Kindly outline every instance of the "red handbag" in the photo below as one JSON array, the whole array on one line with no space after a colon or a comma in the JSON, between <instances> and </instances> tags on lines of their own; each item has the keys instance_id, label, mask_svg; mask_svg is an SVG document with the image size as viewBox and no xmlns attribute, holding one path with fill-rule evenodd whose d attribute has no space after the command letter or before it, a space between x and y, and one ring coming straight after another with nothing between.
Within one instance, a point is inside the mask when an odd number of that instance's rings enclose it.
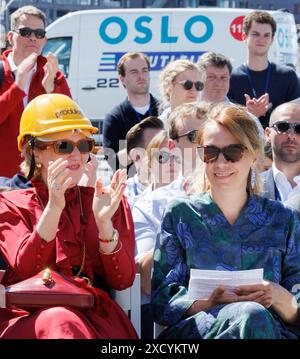
<instances>
[{"instance_id":1,"label":"red handbag","mask_svg":"<svg viewBox=\"0 0 300 359\"><path fill-rule=\"evenodd\" d=\"M46 269L31 277L18 283L6 287L6 303L11 304L24 309L33 309L57 306L66 306L84 309L92 308L94 305L94 295L84 288L76 281L57 272Z\"/></svg>"}]
</instances>

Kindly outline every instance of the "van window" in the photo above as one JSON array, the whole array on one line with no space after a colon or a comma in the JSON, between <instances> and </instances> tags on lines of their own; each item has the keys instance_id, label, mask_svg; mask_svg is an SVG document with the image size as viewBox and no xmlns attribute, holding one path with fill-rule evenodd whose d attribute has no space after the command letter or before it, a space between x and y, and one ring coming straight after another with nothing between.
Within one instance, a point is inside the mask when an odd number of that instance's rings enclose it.
<instances>
[{"instance_id":1,"label":"van window","mask_svg":"<svg viewBox=\"0 0 300 359\"><path fill-rule=\"evenodd\" d=\"M52 38L47 40L47 42L44 47L43 51L43 55L45 56L50 52L54 54L57 58L59 63L59 69L65 76L67 79L69 72L70 61L71 49L72 41L72 37L61 37L57 38Z\"/></svg>"}]
</instances>

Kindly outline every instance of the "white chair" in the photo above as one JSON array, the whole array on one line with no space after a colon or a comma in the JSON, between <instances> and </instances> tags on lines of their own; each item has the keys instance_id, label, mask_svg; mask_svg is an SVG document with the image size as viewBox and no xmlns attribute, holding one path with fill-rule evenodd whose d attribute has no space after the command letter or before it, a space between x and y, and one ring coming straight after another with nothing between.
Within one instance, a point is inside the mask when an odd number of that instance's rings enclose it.
<instances>
[{"instance_id":1,"label":"white chair","mask_svg":"<svg viewBox=\"0 0 300 359\"><path fill-rule=\"evenodd\" d=\"M5 287L2 285L1 284L2 279L5 273L5 271L4 270L0 270L0 308L4 308L6 307L5 294Z\"/></svg>"},{"instance_id":2,"label":"white chair","mask_svg":"<svg viewBox=\"0 0 300 359\"><path fill-rule=\"evenodd\" d=\"M127 314L129 317L140 339L141 333L141 294L140 279L140 275L141 274L137 273L133 284L130 288L120 291L115 290L113 294L114 299Z\"/></svg>"},{"instance_id":3,"label":"white chair","mask_svg":"<svg viewBox=\"0 0 300 359\"><path fill-rule=\"evenodd\" d=\"M163 326L155 322L154 323L154 328L153 333L154 339L158 339L157 338L162 331L168 327L164 326Z\"/></svg>"}]
</instances>

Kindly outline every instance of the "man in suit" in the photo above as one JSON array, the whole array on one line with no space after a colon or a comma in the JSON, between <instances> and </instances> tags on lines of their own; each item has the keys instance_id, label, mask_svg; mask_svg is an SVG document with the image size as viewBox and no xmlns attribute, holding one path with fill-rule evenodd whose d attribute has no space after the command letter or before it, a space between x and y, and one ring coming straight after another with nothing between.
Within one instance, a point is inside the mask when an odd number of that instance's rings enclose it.
<instances>
[{"instance_id":1,"label":"man in suit","mask_svg":"<svg viewBox=\"0 0 300 359\"><path fill-rule=\"evenodd\" d=\"M265 131L267 142L271 143L273 158L273 163L271 168L267 171L261 174L262 190L262 195L267 198L279 200L283 202L289 200L296 195L300 195L300 105L294 102L287 102L277 107L271 114L269 125Z\"/></svg>"}]
</instances>

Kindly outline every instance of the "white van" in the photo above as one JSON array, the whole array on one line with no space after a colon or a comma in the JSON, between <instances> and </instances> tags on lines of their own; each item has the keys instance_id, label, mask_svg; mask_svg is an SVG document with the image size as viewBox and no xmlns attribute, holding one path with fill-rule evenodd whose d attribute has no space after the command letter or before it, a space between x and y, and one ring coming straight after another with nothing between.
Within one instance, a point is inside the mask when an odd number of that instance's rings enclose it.
<instances>
[{"instance_id":1,"label":"white van","mask_svg":"<svg viewBox=\"0 0 300 359\"><path fill-rule=\"evenodd\" d=\"M203 8L177 9L149 9L140 9L95 10L81 11L67 14L51 24L47 29L48 40L43 53L51 51L58 57L61 69L66 75L73 97L79 104L90 119L96 121L103 119L106 113L126 98L126 94L118 78L117 69L118 60L124 53L133 51L144 52L149 56L151 64L151 93L159 97L157 77L160 71L169 61L180 58L187 58L196 63L203 52L213 51L222 53L231 59L234 66L238 66L246 60L246 47L242 40L242 23L244 16L254 10L246 9ZM270 11L277 23L277 30L274 42L270 51L270 60L280 63L292 63L297 65L297 33L293 14L277 11Z\"/></svg>"}]
</instances>

